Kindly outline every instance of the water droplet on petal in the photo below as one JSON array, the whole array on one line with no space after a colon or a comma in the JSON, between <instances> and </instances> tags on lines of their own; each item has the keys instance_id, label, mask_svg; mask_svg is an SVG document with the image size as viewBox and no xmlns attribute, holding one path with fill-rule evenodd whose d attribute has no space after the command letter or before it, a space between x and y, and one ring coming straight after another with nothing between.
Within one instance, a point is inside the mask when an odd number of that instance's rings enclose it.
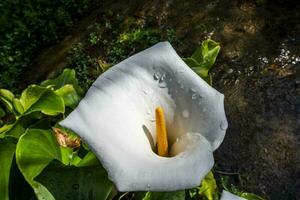
<instances>
[{"instance_id":1,"label":"water droplet on petal","mask_svg":"<svg viewBox=\"0 0 300 200\"><path fill-rule=\"evenodd\" d=\"M220 127L222 130L226 130L228 128L228 124L227 120L223 120L222 122L221 120Z\"/></svg>"},{"instance_id":2,"label":"water droplet on petal","mask_svg":"<svg viewBox=\"0 0 300 200\"><path fill-rule=\"evenodd\" d=\"M166 88L167 87L167 83L163 81L161 82L159 82L158 85L160 88Z\"/></svg>"},{"instance_id":3,"label":"water droplet on petal","mask_svg":"<svg viewBox=\"0 0 300 200\"><path fill-rule=\"evenodd\" d=\"M195 93L193 94L192 95L192 99L196 99L198 95Z\"/></svg>"},{"instance_id":4,"label":"water droplet on petal","mask_svg":"<svg viewBox=\"0 0 300 200\"><path fill-rule=\"evenodd\" d=\"M149 92L149 91L145 89L143 89L143 92L146 96Z\"/></svg>"},{"instance_id":5,"label":"water droplet on petal","mask_svg":"<svg viewBox=\"0 0 300 200\"><path fill-rule=\"evenodd\" d=\"M165 80L165 76L167 75L163 74L160 78L159 81L161 82Z\"/></svg>"},{"instance_id":6,"label":"water droplet on petal","mask_svg":"<svg viewBox=\"0 0 300 200\"><path fill-rule=\"evenodd\" d=\"M165 74L163 74L159 79L159 83L158 84L160 88L164 88L168 85L167 84L165 81Z\"/></svg>"},{"instance_id":7,"label":"water droplet on petal","mask_svg":"<svg viewBox=\"0 0 300 200\"><path fill-rule=\"evenodd\" d=\"M189 111L187 110L183 110L182 115L184 118L188 118L189 116Z\"/></svg>"},{"instance_id":8,"label":"water droplet on petal","mask_svg":"<svg viewBox=\"0 0 300 200\"><path fill-rule=\"evenodd\" d=\"M151 120L150 118L150 122L155 122L156 121L155 118L152 118Z\"/></svg>"},{"instance_id":9,"label":"water droplet on petal","mask_svg":"<svg viewBox=\"0 0 300 200\"><path fill-rule=\"evenodd\" d=\"M155 80L159 80L160 76L158 73L154 73L153 77L154 79Z\"/></svg>"}]
</instances>

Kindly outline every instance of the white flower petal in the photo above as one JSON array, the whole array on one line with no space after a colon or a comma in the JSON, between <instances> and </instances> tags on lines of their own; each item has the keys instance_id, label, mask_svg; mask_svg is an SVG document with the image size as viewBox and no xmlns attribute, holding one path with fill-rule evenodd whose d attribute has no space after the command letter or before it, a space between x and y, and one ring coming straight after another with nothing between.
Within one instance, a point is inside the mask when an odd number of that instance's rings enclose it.
<instances>
[{"instance_id":1,"label":"white flower petal","mask_svg":"<svg viewBox=\"0 0 300 200\"><path fill-rule=\"evenodd\" d=\"M219 200L246 200L246 199L233 194L227 191L223 190L221 197L221 199Z\"/></svg>"},{"instance_id":2,"label":"white flower petal","mask_svg":"<svg viewBox=\"0 0 300 200\"><path fill-rule=\"evenodd\" d=\"M213 165L212 151L216 149L223 140L227 127L227 122L224 110L223 95L211 87L189 68L179 57L168 42L158 44L127 59L116 65L100 76L94 83L76 109L64 120L60 124L71 129L80 135L91 147L107 170L110 177L121 191L132 191L143 190L162 191L175 190L193 187L199 185L202 178L206 175ZM155 109L160 105L164 110L166 117L168 135L170 144L174 144L171 150L176 156L169 158L158 157L153 151L156 142L155 119Z\"/></svg>"}]
</instances>

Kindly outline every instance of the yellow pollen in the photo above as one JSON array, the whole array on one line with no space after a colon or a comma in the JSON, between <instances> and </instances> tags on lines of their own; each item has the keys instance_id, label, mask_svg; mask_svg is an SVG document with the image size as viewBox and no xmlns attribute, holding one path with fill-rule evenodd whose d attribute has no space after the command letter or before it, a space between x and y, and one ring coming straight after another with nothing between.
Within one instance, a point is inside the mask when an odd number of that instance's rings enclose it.
<instances>
[{"instance_id":1,"label":"yellow pollen","mask_svg":"<svg viewBox=\"0 0 300 200\"><path fill-rule=\"evenodd\" d=\"M168 146L167 133L166 126L163 109L161 107L157 107L155 111L156 121L156 129L157 147L157 152L159 156L167 157L168 155Z\"/></svg>"}]
</instances>

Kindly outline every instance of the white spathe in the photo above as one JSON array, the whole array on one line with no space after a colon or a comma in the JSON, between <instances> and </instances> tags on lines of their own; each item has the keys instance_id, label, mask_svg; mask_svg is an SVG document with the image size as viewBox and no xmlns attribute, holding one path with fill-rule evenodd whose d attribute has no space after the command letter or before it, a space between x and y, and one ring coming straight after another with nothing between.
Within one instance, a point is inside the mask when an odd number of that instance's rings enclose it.
<instances>
[{"instance_id":1,"label":"white spathe","mask_svg":"<svg viewBox=\"0 0 300 200\"><path fill-rule=\"evenodd\" d=\"M221 199L219 200L246 200L246 199L233 194L225 190L223 190L221 197Z\"/></svg>"},{"instance_id":2,"label":"white spathe","mask_svg":"<svg viewBox=\"0 0 300 200\"><path fill-rule=\"evenodd\" d=\"M107 171L110 179L114 182L120 191L138 191L142 190L153 191L170 191L195 187L199 185L204 177L214 165L213 152L223 140L227 127L227 122L223 105L224 96L209 85L188 67L168 42L162 42L131 57L114 66L100 76L93 84L76 109L64 120L60 124L76 132L91 148ZM159 105L164 109L167 126L171 157L159 157L153 150L156 143L155 110Z\"/></svg>"}]
</instances>

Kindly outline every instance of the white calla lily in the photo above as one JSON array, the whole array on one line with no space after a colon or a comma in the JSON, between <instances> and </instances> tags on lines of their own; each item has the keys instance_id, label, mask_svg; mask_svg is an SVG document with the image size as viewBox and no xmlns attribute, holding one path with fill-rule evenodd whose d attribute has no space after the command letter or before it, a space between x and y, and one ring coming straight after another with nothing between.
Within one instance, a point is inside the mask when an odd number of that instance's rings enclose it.
<instances>
[{"instance_id":1,"label":"white calla lily","mask_svg":"<svg viewBox=\"0 0 300 200\"><path fill-rule=\"evenodd\" d=\"M221 199L219 200L246 200L246 199L233 194L225 190L223 190L221 197Z\"/></svg>"},{"instance_id":2,"label":"white calla lily","mask_svg":"<svg viewBox=\"0 0 300 200\"><path fill-rule=\"evenodd\" d=\"M156 191L168 191L191 188L199 185L204 177L211 169L214 163L213 152L221 143L225 135L227 124L223 102L224 96L209 85L190 69L177 54L168 42L162 42L131 57L114 66L100 76L93 84L76 109L64 120L60 124L76 132L91 148L100 160L107 171L110 179L114 182L120 191L137 191L141 190ZM162 157L153 152L156 144L155 109L160 106L164 111L170 151L170 157Z\"/></svg>"}]
</instances>

